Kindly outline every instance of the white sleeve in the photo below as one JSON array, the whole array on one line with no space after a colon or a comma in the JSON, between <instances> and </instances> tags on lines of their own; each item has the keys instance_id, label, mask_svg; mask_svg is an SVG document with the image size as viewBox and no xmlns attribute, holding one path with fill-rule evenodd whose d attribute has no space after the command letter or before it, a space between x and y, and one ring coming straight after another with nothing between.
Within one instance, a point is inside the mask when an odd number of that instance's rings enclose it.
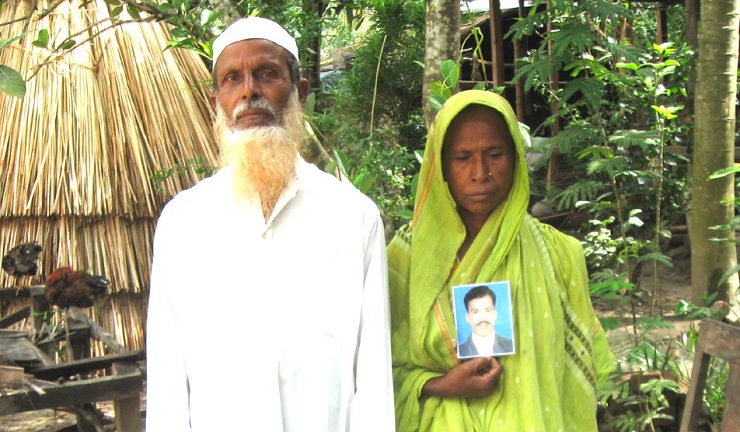
<instances>
[{"instance_id":1,"label":"white sleeve","mask_svg":"<svg viewBox=\"0 0 740 432\"><path fill-rule=\"evenodd\" d=\"M174 260L172 256L173 246L169 240L177 237L168 235L168 227L164 211L158 224L154 242L154 254L149 294L146 341L147 365L147 389L146 432L190 432L189 394L187 374L184 359L184 343L185 337L173 309L170 297L174 288L168 282L168 275L173 276L168 272L177 271L172 265Z\"/></svg>"},{"instance_id":2,"label":"white sleeve","mask_svg":"<svg viewBox=\"0 0 740 432\"><path fill-rule=\"evenodd\" d=\"M395 431L395 423L390 342L390 323L387 270L387 263L383 223L376 211L374 220L366 221L367 242L365 252L365 273L360 338L356 366L356 393L352 403L349 428L350 432L371 431Z\"/></svg>"}]
</instances>

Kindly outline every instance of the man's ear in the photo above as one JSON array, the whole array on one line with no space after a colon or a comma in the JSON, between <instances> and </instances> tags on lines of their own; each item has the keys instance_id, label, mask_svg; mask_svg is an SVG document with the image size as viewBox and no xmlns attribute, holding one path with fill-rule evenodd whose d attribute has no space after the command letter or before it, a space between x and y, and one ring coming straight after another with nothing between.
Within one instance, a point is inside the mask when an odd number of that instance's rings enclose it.
<instances>
[{"instance_id":1,"label":"man's ear","mask_svg":"<svg viewBox=\"0 0 740 432\"><path fill-rule=\"evenodd\" d=\"M212 93L209 95L212 106L215 109L217 105L217 95L216 93Z\"/></svg>"},{"instance_id":2,"label":"man's ear","mask_svg":"<svg viewBox=\"0 0 740 432\"><path fill-rule=\"evenodd\" d=\"M299 96L299 100L301 104L301 106L305 108L305 103L306 103L309 90L309 84L307 79L301 77L296 84Z\"/></svg>"}]
</instances>

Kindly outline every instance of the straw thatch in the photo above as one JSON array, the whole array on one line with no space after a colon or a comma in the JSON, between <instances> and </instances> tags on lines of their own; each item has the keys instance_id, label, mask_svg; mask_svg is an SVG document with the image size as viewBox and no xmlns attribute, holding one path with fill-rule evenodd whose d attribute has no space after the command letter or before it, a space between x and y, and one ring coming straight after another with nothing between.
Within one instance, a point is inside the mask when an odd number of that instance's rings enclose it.
<instances>
[{"instance_id":1,"label":"straw thatch","mask_svg":"<svg viewBox=\"0 0 740 432\"><path fill-rule=\"evenodd\" d=\"M151 259L151 244L156 220L165 202L176 193L200 180L192 167L174 172L157 191L152 176L161 170L185 165L200 158L205 166L216 166L216 146L211 127L212 114L207 92L208 70L193 52L177 49L163 50L170 36L164 23L133 23L113 28L40 69L27 83L27 94L23 100L0 93L0 255L22 241L37 240L43 247L39 276L18 280L1 272L0 287L39 283L56 267L66 265L110 277L110 291L135 294L114 296L99 309L101 323L116 324L109 330L129 345L141 346L144 312L115 302L128 302L144 309ZM27 32L20 40L0 50L0 62L17 70L24 76L30 76L34 66L49 56L49 50L31 45L39 29L47 28L51 35L73 35L108 16L108 6L102 1L94 1L81 8L78 0L64 1L50 14L39 20L23 21L0 27L0 40ZM46 10L52 1L5 1L0 14L0 22L8 22L35 10ZM91 32L78 37L79 41L89 38Z\"/></svg>"}]
</instances>

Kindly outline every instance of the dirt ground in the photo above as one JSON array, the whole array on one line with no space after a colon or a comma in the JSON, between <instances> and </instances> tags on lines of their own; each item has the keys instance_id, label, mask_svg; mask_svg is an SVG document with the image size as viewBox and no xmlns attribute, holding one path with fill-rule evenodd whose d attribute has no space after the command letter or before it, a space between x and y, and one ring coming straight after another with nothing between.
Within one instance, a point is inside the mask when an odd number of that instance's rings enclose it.
<instances>
[{"instance_id":1,"label":"dirt ground","mask_svg":"<svg viewBox=\"0 0 740 432\"><path fill-rule=\"evenodd\" d=\"M0 416L0 431L5 432L77 432L77 426L76 416L73 412L65 410L58 410L47 409L36 411L28 412L5 416ZM105 416L109 421L114 421L114 409L112 403L98 403L97 407Z\"/></svg>"},{"instance_id":2,"label":"dirt ground","mask_svg":"<svg viewBox=\"0 0 740 432\"><path fill-rule=\"evenodd\" d=\"M74 427L76 423L75 415L67 412L48 409L5 416L0 417L0 430L7 432L56 432L68 427Z\"/></svg>"},{"instance_id":3,"label":"dirt ground","mask_svg":"<svg viewBox=\"0 0 740 432\"><path fill-rule=\"evenodd\" d=\"M636 316L662 316L671 324L671 328L650 330L650 340L677 341L688 331L690 322L678 317L673 311L678 301L690 299L691 290L689 251L685 246L679 246L667 253L672 258L673 268L659 266L657 280L654 276L655 272L653 266L646 266L642 269L639 287L636 292ZM43 432L74 431L76 422L75 415L67 411L43 410L0 417L0 432ZM594 306L598 317L619 317L619 327L608 330L607 335L616 357L622 364L633 342L634 330L632 323L632 308L626 298L621 300L595 302ZM112 419L113 413L112 404L98 404L100 410Z\"/></svg>"}]
</instances>

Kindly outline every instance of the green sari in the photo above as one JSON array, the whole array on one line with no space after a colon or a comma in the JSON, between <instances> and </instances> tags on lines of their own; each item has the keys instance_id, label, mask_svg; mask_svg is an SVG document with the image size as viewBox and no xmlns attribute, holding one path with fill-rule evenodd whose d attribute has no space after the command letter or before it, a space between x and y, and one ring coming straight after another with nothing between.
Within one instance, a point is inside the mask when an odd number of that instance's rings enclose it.
<instances>
[{"instance_id":1,"label":"green sari","mask_svg":"<svg viewBox=\"0 0 740 432\"><path fill-rule=\"evenodd\" d=\"M490 92L466 91L449 98L430 130L423 161L413 219L410 225L400 230L388 248L394 378L398 431L509 431L513 432L596 431L596 390L615 365L603 330L594 314L588 291L588 277L581 245L577 240L535 220L526 211L529 198L529 186L523 139L515 115L506 100ZM457 253L465 237L465 229L443 177L441 159L444 137L451 120L468 104L482 104L499 111L505 118L517 149L513 185L507 199L495 209L460 263L453 269ZM429 379L444 375L459 362L456 355L456 333L451 301L451 287L455 285L510 280L516 354L498 358L504 369L491 395L483 398L446 398L421 396L423 386Z\"/></svg>"}]
</instances>

